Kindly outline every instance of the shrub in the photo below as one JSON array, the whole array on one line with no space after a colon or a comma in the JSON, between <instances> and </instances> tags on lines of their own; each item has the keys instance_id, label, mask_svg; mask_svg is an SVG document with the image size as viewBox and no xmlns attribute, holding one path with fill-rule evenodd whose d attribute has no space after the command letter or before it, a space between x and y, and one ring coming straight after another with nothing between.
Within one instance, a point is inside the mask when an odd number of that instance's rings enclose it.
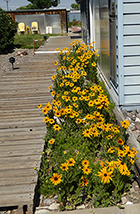
<instances>
[{"instance_id":1,"label":"shrub","mask_svg":"<svg viewBox=\"0 0 140 214\"><path fill-rule=\"evenodd\" d=\"M10 15L6 15L6 12L0 8L0 54L10 51L13 47L14 40L14 36L17 30L17 23L15 23L12 19Z\"/></svg>"},{"instance_id":2,"label":"shrub","mask_svg":"<svg viewBox=\"0 0 140 214\"><path fill-rule=\"evenodd\" d=\"M81 21L77 21L76 19L73 19L72 22L68 22L68 27L75 26L76 26L80 27L81 25Z\"/></svg>"}]
</instances>

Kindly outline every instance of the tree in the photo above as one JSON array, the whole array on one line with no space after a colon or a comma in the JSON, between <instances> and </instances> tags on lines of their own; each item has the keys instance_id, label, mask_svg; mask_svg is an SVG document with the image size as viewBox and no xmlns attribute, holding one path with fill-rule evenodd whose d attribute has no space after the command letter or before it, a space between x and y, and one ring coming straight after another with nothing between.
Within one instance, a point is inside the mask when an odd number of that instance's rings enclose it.
<instances>
[{"instance_id":1,"label":"tree","mask_svg":"<svg viewBox=\"0 0 140 214\"><path fill-rule=\"evenodd\" d=\"M81 0L75 0L76 3L71 4L72 11L73 10L80 10L80 4Z\"/></svg>"},{"instance_id":2,"label":"tree","mask_svg":"<svg viewBox=\"0 0 140 214\"><path fill-rule=\"evenodd\" d=\"M37 9L42 9L47 8L47 9L51 7L52 6L56 7L60 2L60 0L27 0L30 2L34 5L35 5L39 8Z\"/></svg>"},{"instance_id":3,"label":"tree","mask_svg":"<svg viewBox=\"0 0 140 214\"><path fill-rule=\"evenodd\" d=\"M80 10L80 4L73 4L75 3L71 4L71 8L74 10Z\"/></svg>"},{"instance_id":4,"label":"tree","mask_svg":"<svg viewBox=\"0 0 140 214\"><path fill-rule=\"evenodd\" d=\"M17 10L27 10L34 9L38 9L38 7L37 6L32 4L29 4L25 6L22 6L16 9Z\"/></svg>"},{"instance_id":5,"label":"tree","mask_svg":"<svg viewBox=\"0 0 140 214\"><path fill-rule=\"evenodd\" d=\"M1 7L0 10L0 54L10 51L13 47L14 41L14 36L17 31L17 23L13 21L10 15L6 15L6 13Z\"/></svg>"}]
</instances>

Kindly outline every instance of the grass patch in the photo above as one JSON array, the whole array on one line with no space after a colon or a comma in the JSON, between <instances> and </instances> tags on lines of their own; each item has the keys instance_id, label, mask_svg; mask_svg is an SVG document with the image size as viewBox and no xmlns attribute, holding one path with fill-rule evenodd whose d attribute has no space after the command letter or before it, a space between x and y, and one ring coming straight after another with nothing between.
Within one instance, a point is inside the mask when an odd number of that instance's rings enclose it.
<instances>
[{"instance_id":1,"label":"grass patch","mask_svg":"<svg viewBox=\"0 0 140 214\"><path fill-rule=\"evenodd\" d=\"M33 49L33 39L36 40L35 43L35 49L38 49L40 46L44 44L45 40L44 41L44 36L47 36L49 39L50 34L31 34L23 35L25 34L17 35L16 33L14 40L14 45L16 48L27 49ZM51 36L57 36L61 34L59 34L51 34Z\"/></svg>"}]
</instances>

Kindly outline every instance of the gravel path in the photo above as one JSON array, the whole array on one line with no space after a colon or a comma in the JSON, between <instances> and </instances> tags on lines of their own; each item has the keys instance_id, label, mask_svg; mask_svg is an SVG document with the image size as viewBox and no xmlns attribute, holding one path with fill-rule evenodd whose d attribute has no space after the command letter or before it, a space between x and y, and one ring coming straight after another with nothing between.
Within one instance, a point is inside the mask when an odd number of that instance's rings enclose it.
<instances>
[{"instance_id":1,"label":"gravel path","mask_svg":"<svg viewBox=\"0 0 140 214\"><path fill-rule=\"evenodd\" d=\"M33 58L34 54L33 56L33 50L31 49L14 49L14 51L12 53L0 55L0 77L4 75L6 72L11 70L12 68L12 66L10 62L9 63L9 58L12 57L16 58L15 59L14 67L16 68L18 64L25 63L23 62L28 62L29 60ZM26 51L27 55L20 54L24 52L25 53Z\"/></svg>"}]
</instances>

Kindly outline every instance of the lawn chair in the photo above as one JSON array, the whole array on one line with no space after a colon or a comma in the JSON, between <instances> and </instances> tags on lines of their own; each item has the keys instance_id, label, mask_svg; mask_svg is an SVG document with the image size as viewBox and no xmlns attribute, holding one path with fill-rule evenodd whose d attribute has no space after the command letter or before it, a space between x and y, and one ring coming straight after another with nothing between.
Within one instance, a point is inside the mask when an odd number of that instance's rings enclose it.
<instances>
[{"instance_id":1,"label":"lawn chair","mask_svg":"<svg viewBox=\"0 0 140 214\"><path fill-rule=\"evenodd\" d=\"M32 34L37 33L39 33L38 24L37 22L32 22L31 25L31 30Z\"/></svg>"},{"instance_id":2,"label":"lawn chair","mask_svg":"<svg viewBox=\"0 0 140 214\"><path fill-rule=\"evenodd\" d=\"M18 24L18 34L25 33L25 28L26 30L25 26L26 25L22 22Z\"/></svg>"}]
</instances>

